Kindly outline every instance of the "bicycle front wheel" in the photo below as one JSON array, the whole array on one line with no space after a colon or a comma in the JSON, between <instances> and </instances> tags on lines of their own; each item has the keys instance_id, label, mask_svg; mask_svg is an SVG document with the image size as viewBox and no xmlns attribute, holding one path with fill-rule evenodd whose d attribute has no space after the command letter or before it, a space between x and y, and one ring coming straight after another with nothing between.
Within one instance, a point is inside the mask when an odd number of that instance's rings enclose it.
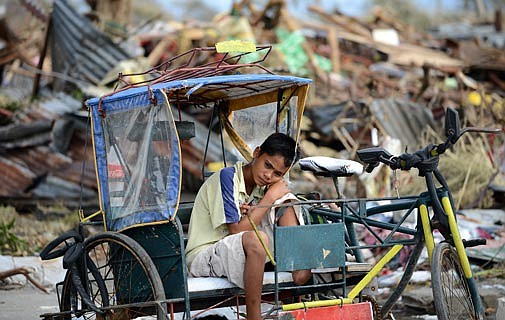
<instances>
[{"instance_id":1,"label":"bicycle front wheel","mask_svg":"<svg viewBox=\"0 0 505 320\"><path fill-rule=\"evenodd\" d=\"M441 243L436 246L434 251L431 269L432 271L432 288L438 320L480 319L472 300L469 286L456 251L452 246L447 243Z\"/></svg>"},{"instance_id":2,"label":"bicycle front wheel","mask_svg":"<svg viewBox=\"0 0 505 320\"><path fill-rule=\"evenodd\" d=\"M79 294L69 273L65 278L62 289L61 310L64 315L61 319L130 319L147 315L155 315L161 320L166 313L166 309L156 302L165 300L163 285L152 261L144 249L134 240L120 233L105 232L91 237L85 240L84 249L86 256L86 272L80 276L82 283L91 300L104 314L98 314L90 309Z\"/></svg>"}]
</instances>

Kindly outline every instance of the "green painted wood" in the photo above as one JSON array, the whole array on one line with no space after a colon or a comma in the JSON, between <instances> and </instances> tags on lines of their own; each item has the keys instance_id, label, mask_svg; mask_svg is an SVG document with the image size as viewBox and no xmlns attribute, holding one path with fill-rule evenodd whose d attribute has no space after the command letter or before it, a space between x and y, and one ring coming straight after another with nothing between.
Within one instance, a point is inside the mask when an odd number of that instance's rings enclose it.
<instances>
[{"instance_id":1,"label":"green painted wood","mask_svg":"<svg viewBox=\"0 0 505 320\"><path fill-rule=\"evenodd\" d=\"M277 271L288 271L309 269L342 267L345 266L345 256L344 225L341 223L333 223L329 224L323 224L299 226L281 227L276 227L275 234L275 259L277 263Z\"/></svg>"},{"instance_id":2,"label":"green painted wood","mask_svg":"<svg viewBox=\"0 0 505 320\"><path fill-rule=\"evenodd\" d=\"M185 294L183 285L184 281L184 267L181 252L181 245L179 231L174 223L170 222L169 223L139 227L126 230L122 232L137 241L147 252L153 261L157 269L164 286L166 298L184 298Z\"/></svg>"}]
</instances>

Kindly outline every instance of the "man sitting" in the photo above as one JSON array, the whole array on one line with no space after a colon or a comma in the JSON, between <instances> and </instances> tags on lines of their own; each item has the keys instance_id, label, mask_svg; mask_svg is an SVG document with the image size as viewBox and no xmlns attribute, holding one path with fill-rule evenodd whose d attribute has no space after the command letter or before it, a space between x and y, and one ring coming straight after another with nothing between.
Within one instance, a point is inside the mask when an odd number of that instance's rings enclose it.
<instances>
[{"instance_id":1,"label":"man sitting","mask_svg":"<svg viewBox=\"0 0 505 320\"><path fill-rule=\"evenodd\" d=\"M265 243L272 247L273 226L276 211L267 206L277 203L287 202L296 200L283 177L297 159L296 142L290 137L281 133L273 133L261 145L254 150L252 161L246 164L239 162L234 166L222 169L207 179L200 189L196 197L190 220L187 249L187 264L191 277L225 277L239 287L245 289L247 318L251 320L261 319L261 295L263 282L264 266L267 261L267 255L247 215L259 226L259 234ZM304 224L297 206L288 206L278 222L280 226L290 226ZM300 270L292 272L293 281L299 285L303 284L311 277L310 270Z\"/></svg>"}]
</instances>

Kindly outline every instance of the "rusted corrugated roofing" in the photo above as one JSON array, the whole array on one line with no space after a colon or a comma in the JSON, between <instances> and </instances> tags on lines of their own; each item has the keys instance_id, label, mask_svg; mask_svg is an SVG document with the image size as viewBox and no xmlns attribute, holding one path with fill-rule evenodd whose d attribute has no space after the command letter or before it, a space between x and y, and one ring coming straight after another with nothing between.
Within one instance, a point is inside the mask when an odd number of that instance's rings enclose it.
<instances>
[{"instance_id":1,"label":"rusted corrugated roofing","mask_svg":"<svg viewBox=\"0 0 505 320\"><path fill-rule=\"evenodd\" d=\"M74 10L67 0L55 0L52 16L50 39L53 70L80 80L86 81L96 85L103 79L106 74L121 61L131 58L124 50L114 44L112 40L99 30L88 20Z\"/></svg>"},{"instance_id":2,"label":"rusted corrugated roofing","mask_svg":"<svg viewBox=\"0 0 505 320\"><path fill-rule=\"evenodd\" d=\"M24 165L11 160L6 157L0 157L0 171L2 172L2 176L0 186L0 196L8 197L13 196L18 196L24 193L24 192L33 182L36 177L36 175Z\"/></svg>"},{"instance_id":3,"label":"rusted corrugated roofing","mask_svg":"<svg viewBox=\"0 0 505 320\"><path fill-rule=\"evenodd\" d=\"M69 157L59 153L55 153L47 146L42 145L31 148L21 149L10 151L7 158L26 167L37 176L44 175L56 168L60 168L69 164L73 161Z\"/></svg>"},{"instance_id":4,"label":"rusted corrugated roofing","mask_svg":"<svg viewBox=\"0 0 505 320\"><path fill-rule=\"evenodd\" d=\"M80 109L80 103L73 101L71 97L64 95L56 95L33 104L25 111L16 115L20 122L8 126L0 127L0 170L2 174L0 178L0 203L18 206L33 206L39 203L49 203L57 201L71 207L78 206L81 195L81 182L83 201L88 206L98 207L96 181L91 142L88 141L86 153L84 153L86 121L79 120L70 116L75 108ZM57 126L61 121L70 122L84 122L80 125ZM51 112L51 106L65 104L67 109L59 107ZM64 139L68 139L69 144L63 145L59 142ZM86 167L82 175L83 159L86 159Z\"/></svg>"},{"instance_id":5,"label":"rusted corrugated roofing","mask_svg":"<svg viewBox=\"0 0 505 320\"><path fill-rule=\"evenodd\" d=\"M388 135L401 141L403 146L413 147L418 145L420 136L424 128L434 125L433 114L428 108L405 99L396 99L376 99L368 106L371 112L382 126Z\"/></svg>"}]
</instances>

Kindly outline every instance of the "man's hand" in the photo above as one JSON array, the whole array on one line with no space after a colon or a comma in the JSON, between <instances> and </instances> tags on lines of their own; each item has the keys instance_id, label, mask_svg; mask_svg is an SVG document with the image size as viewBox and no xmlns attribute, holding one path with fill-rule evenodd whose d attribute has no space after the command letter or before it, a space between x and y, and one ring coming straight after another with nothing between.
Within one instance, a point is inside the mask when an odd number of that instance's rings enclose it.
<instances>
[{"instance_id":1,"label":"man's hand","mask_svg":"<svg viewBox=\"0 0 505 320\"><path fill-rule=\"evenodd\" d=\"M290 190L288 187L288 183L283 178L278 181L272 184L267 188L267 192L265 194L264 198L266 198L272 203L286 194L290 192Z\"/></svg>"},{"instance_id":2,"label":"man's hand","mask_svg":"<svg viewBox=\"0 0 505 320\"><path fill-rule=\"evenodd\" d=\"M239 206L241 215L246 215L251 207L253 207L250 204L244 203L243 204L239 204L241 205Z\"/></svg>"}]
</instances>

